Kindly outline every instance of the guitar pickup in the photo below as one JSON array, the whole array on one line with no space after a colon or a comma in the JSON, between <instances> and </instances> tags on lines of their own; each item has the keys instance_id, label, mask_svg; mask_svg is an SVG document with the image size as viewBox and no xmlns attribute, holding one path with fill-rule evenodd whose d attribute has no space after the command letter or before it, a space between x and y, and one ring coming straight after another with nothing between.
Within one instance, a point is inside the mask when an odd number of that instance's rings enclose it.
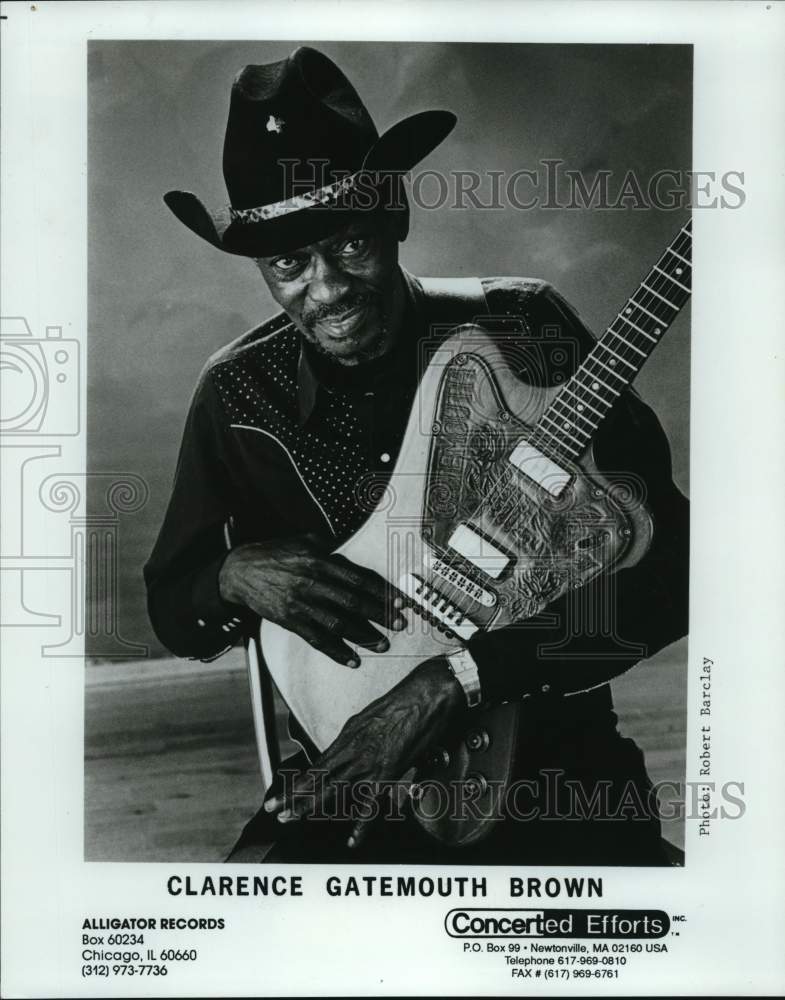
<instances>
[{"instance_id":1,"label":"guitar pickup","mask_svg":"<svg viewBox=\"0 0 785 1000\"><path fill-rule=\"evenodd\" d=\"M521 440L516 446L509 457L509 462L530 479L555 497L560 497L572 477L571 473L563 469L526 440Z\"/></svg>"},{"instance_id":2,"label":"guitar pickup","mask_svg":"<svg viewBox=\"0 0 785 1000\"><path fill-rule=\"evenodd\" d=\"M448 547L466 559L475 567L493 579L498 578L510 562L509 557L484 537L465 524L459 524L450 537L447 543Z\"/></svg>"}]
</instances>

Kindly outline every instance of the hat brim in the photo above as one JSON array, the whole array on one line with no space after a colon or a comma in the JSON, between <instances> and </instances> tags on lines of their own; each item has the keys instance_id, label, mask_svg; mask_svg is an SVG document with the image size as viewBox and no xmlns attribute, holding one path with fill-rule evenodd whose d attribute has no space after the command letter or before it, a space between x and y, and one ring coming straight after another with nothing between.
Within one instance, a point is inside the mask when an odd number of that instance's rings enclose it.
<instances>
[{"instance_id":1,"label":"hat brim","mask_svg":"<svg viewBox=\"0 0 785 1000\"><path fill-rule=\"evenodd\" d=\"M164 197L165 204L187 228L221 251L246 257L259 257L288 252L327 237L344 226L363 211L349 197L329 206L316 205L263 221L250 223L233 220L227 208L210 211L192 192L170 191ZM361 169L375 175L400 175L410 170L438 146L454 128L457 118L449 111L433 110L412 115L392 126L376 141L366 155Z\"/></svg>"}]
</instances>

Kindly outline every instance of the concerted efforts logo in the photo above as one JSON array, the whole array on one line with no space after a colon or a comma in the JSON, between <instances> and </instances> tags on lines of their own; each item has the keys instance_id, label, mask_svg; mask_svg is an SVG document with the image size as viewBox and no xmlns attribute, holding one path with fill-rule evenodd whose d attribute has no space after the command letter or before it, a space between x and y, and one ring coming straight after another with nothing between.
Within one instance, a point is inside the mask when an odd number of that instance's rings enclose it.
<instances>
[{"instance_id":1,"label":"concerted efforts logo","mask_svg":"<svg viewBox=\"0 0 785 1000\"><path fill-rule=\"evenodd\" d=\"M445 916L445 929L450 937L459 938L589 938L598 937L618 939L645 938L655 939L665 936L670 928L670 919L664 911L656 910L523 909L509 908L498 909L479 908L475 909L453 909Z\"/></svg>"}]
</instances>

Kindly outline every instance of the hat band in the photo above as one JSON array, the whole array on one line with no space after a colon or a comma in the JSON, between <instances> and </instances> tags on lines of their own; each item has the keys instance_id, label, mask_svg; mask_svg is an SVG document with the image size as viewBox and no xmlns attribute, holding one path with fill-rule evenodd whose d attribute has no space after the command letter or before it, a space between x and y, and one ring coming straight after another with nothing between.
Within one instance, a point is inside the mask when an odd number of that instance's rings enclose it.
<instances>
[{"instance_id":1,"label":"hat band","mask_svg":"<svg viewBox=\"0 0 785 1000\"><path fill-rule=\"evenodd\" d=\"M245 209L229 208L230 217L233 221L245 224L261 222L280 217L318 205L327 206L335 203L338 198L355 187L359 172L305 194L262 206Z\"/></svg>"}]
</instances>

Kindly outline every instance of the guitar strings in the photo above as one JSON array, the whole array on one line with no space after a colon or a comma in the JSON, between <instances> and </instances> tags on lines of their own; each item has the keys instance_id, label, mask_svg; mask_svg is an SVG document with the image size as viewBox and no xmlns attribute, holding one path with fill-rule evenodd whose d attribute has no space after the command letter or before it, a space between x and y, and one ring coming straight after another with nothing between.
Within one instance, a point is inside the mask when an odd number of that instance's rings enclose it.
<instances>
[{"instance_id":1,"label":"guitar strings","mask_svg":"<svg viewBox=\"0 0 785 1000\"><path fill-rule=\"evenodd\" d=\"M669 256L679 261L681 276L685 277L683 268L692 266L687 257L690 251L689 223L680 230L675 239L663 253L655 266L638 286L638 290L628 301L574 375L544 412L543 417L562 396L565 388L581 402L588 405L587 394L590 390L579 381L583 372L593 380L592 388L608 411L615 401L615 396L609 400L602 391L603 383L599 383L587 363L597 364L593 354L599 346L614 338L621 342L613 345L621 360L629 359L630 364L635 364L635 376L643 361L635 362L629 346L635 335L623 336L614 328L619 320L629 324L624 318L624 311L637 307L643 312L654 316L660 325L660 338L672 321L664 316L656 316L657 309L671 308L674 319L687 297L677 305L671 301L676 298L666 282L672 282L667 272L661 276L659 265L670 266ZM485 495L479 509L487 502L498 502L502 511L519 495L517 489L508 487L511 477L502 474L491 482L491 488ZM541 431L542 416L529 437L529 441L549 457L576 459L590 442L590 437L580 450L569 448L571 454L563 455L547 441ZM645 361L656 343L651 341L647 351L641 351L642 340L632 346ZM596 423L591 422L594 431L606 414L602 413ZM491 534L491 540L498 540L498 531ZM668 305L659 299L662 294Z\"/></svg>"},{"instance_id":2,"label":"guitar strings","mask_svg":"<svg viewBox=\"0 0 785 1000\"><path fill-rule=\"evenodd\" d=\"M594 433L621 393L634 380L640 368L678 314L690 295L687 284L691 284L691 222L688 221L662 254L577 370L547 407L533 428L527 440L549 458L573 461L579 457L590 443ZM568 409L570 429L575 429L576 414L593 428L584 443L578 450L568 445L566 454L545 439L552 436L561 445L555 434L542 428L543 418L558 405L569 407L562 399L566 389L584 409ZM488 504L494 504L503 513L510 507L515 510L519 493L506 469L507 461L503 459L496 464L500 471L496 477L490 476L490 489L483 495L474 516ZM604 348L608 355L628 364L633 375L628 379L618 378L623 386L612 391L610 400L602 391L605 386L596 355ZM638 327L635 322L625 318L636 307L647 319L636 318L645 325L652 320L660 326L656 341ZM614 328L620 322L631 327L631 332L622 334ZM598 415L596 421L581 416L586 408ZM491 532L489 542L499 541L502 529ZM585 376L591 381L591 389L580 381ZM604 373L609 382L616 370L610 370ZM672 316L659 315L669 308ZM597 366L598 372L591 371L588 365ZM605 412L599 411L598 402L604 406Z\"/></svg>"},{"instance_id":3,"label":"guitar strings","mask_svg":"<svg viewBox=\"0 0 785 1000\"><path fill-rule=\"evenodd\" d=\"M574 458L581 454L605 414L597 410L598 404L609 410L622 391L629 385L689 296L684 280L688 277L684 272L685 267L692 268L685 255L689 252L690 239L685 225L641 283L592 350L573 377L548 406L538 421L531 438L538 441L546 452L556 451L559 457ZM572 407L563 398L568 393L574 396L582 408ZM622 362L633 374L627 378L621 374L618 362ZM589 434L579 425L580 420L593 428ZM599 421L584 415L588 410L598 416ZM635 308L639 311L635 321L630 318ZM650 326L648 331L640 328L639 323ZM572 431L587 439L583 443ZM616 329L619 323L630 329ZM660 326L651 326L651 320ZM559 432L555 434L548 424ZM653 329L656 339L650 334Z\"/></svg>"},{"instance_id":4,"label":"guitar strings","mask_svg":"<svg viewBox=\"0 0 785 1000\"><path fill-rule=\"evenodd\" d=\"M594 353L601 344L607 345L607 340L614 338L621 343L614 343L620 361L629 358L632 367L634 359L631 351L627 349L629 342L633 340L634 334L626 338L613 328L619 320L626 322L623 309L640 308L653 314L658 307L662 312L665 302L661 305L656 293L669 292L669 296L664 296L669 304L675 296L666 283L671 280L666 273L660 277L659 271L653 267L638 287L644 291L639 294L637 290L614 320L575 374L545 410L543 417L560 401L565 388L580 402L590 405L587 398L588 388L580 381L584 372L592 381L592 389L609 411L617 397L608 400L602 390L603 382L598 382L596 375L587 365L597 365ZM566 455L560 454L561 449L553 446L542 432L542 416L527 439L548 456L570 460L578 457L589 443L590 436L580 450L568 446ZM483 503L494 502L501 504L500 510L505 510L517 494L517 489L508 487L511 477L502 475L491 481L491 488L483 499ZM662 263L669 264L667 259L670 255L680 262L681 277L684 267L691 267L685 256L689 253L689 242L688 225L679 230L677 237L661 256L656 267ZM641 351L642 342L638 339L638 345L631 345L645 361L656 343L651 341L647 351ZM660 325L660 338L672 321L663 316L656 318ZM674 319L683 303L669 305ZM594 431L606 414L602 413L597 422L589 421ZM643 362L635 362L635 375ZM498 532L493 532L491 540L498 540ZM654 294L649 293L649 288L653 289ZM611 379L606 372L606 378Z\"/></svg>"}]
</instances>

